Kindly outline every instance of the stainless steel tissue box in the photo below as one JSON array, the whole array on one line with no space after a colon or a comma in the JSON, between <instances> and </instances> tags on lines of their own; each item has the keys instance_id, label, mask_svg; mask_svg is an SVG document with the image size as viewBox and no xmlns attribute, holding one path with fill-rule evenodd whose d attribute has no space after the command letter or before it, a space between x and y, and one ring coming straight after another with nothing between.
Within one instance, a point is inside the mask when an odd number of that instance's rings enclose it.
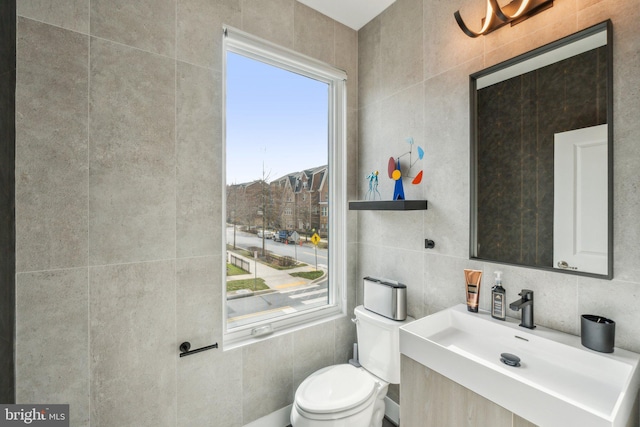
<instances>
[{"instance_id":1,"label":"stainless steel tissue box","mask_svg":"<svg viewBox=\"0 0 640 427\"><path fill-rule=\"evenodd\" d=\"M364 277L364 308L378 314L391 319L401 321L405 320L407 316L406 307L406 286L395 281L370 277Z\"/></svg>"}]
</instances>

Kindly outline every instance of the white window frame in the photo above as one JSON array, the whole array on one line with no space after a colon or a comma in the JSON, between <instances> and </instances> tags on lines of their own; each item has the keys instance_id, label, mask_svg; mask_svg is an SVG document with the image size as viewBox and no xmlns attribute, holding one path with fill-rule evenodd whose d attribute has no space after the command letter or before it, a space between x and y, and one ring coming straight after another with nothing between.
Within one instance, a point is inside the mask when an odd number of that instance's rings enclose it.
<instances>
[{"instance_id":1,"label":"white window frame","mask_svg":"<svg viewBox=\"0 0 640 427\"><path fill-rule=\"evenodd\" d=\"M317 308L281 316L277 318L227 330L226 271L226 256L222 256L223 270L222 285L223 349L227 350L262 340L266 338L280 335L341 317L346 315L346 218L347 208L346 183L346 73L326 63L274 44L231 27L223 27L222 71L223 159L226 159L226 61L227 52L235 53L329 84L329 113L328 169L331 173L329 183L329 221L331 233L328 240L329 278L328 304ZM223 197L222 236L226 236L226 198ZM226 188L226 160L222 164L222 187ZM226 238L222 237L222 253L226 254Z\"/></svg>"}]
</instances>

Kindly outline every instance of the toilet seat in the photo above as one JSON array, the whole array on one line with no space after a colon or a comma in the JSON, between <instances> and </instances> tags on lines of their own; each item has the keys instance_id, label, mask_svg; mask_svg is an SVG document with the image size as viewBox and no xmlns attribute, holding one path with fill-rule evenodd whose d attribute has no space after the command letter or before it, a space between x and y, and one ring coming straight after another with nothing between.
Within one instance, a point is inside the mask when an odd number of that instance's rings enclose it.
<instances>
[{"instance_id":1,"label":"toilet seat","mask_svg":"<svg viewBox=\"0 0 640 427\"><path fill-rule=\"evenodd\" d=\"M368 406L375 397L379 384L372 376L362 369L346 364L332 366L319 370L304 380L296 392L295 403L298 408L307 415L317 419L329 414L335 415L346 412L351 413L353 409L357 409L361 406Z\"/></svg>"}]
</instances>

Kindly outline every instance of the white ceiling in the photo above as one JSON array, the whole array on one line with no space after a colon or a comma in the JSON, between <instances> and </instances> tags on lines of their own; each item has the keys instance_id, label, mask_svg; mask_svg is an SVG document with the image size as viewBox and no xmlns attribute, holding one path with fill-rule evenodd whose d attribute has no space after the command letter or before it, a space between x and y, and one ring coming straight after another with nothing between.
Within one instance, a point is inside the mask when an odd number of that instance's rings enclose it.
<instances>
[{"instance_id":1,"label":"white ceiling","mask_svg":"<svg viewBox=\"0 0 640 427\"><path fill-rule=\"evenodd\" d=\"M341 23L355 30L358 30L383 11L396 1L394 0L297 0L300 2Z\"/></svg>"}]
</instances>

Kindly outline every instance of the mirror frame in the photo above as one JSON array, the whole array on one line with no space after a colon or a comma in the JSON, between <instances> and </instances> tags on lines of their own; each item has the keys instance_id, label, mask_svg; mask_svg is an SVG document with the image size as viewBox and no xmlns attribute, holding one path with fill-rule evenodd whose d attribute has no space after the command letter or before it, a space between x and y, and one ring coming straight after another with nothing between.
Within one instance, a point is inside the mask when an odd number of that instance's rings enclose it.
<instances>
[{"instance_id":1,"label":"mirror frame","mask_svg":"<svg viewBox=\"0 0 640 427\"><path fill-rule=\"evenodd\" d=\"M470 212L470 230L469 249L470 259L542 270L612 280L613 274L613 172L613 37L611 20L607 20L568 36L485 69L470 75ZM478 100L477 93L478 79L507 72L508 69L517 70L526 61L532 60L544 54L552 55L560 50L601 32L606 32L607 62L607 84L606 95L608 139L608 172L608 196L608 251L607 274L602 274L579 271L557 269L552 266L536 266L483 258L477 256L477 214L478 210L477 193L477 148L478 144L477 137L477 106ZM546 64L510 74L514 77L540 68ZM552 62L560 62L565 57ZM498 82L507 79L502 77Z\"/></svg>"}]
</instances>

